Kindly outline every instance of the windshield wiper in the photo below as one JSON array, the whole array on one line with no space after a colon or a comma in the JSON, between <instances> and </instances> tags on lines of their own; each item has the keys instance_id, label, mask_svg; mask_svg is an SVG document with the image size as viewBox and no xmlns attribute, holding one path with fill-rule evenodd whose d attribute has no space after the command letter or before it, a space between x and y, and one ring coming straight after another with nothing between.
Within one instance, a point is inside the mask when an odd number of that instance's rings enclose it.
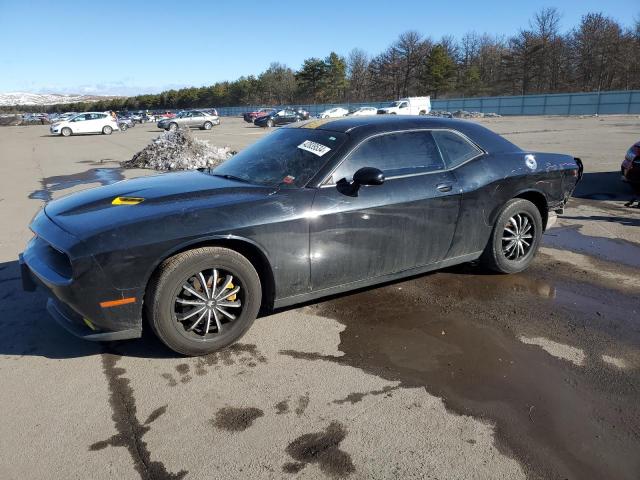
<instances>
[{"instance_id":1,"label":"windshield wiper","mask_svg":"<svg viewBox=\"0 0 640 480\"><path fill-rule=\"evenodd\" d=\"M238 176L227 174L218 174L212 173L211 175L213 176L217 176L223 178L238 181L244 183L253 183L248 180Z\"/></svg>"}]
</instances>

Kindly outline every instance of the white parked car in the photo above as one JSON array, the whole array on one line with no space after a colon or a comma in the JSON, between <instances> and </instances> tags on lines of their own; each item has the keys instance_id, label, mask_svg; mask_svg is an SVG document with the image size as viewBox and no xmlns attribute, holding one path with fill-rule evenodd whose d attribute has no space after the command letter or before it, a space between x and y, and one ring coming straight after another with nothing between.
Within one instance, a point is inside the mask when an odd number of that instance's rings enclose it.
<instances>
[{"instance_id":1,"label":"white parked car","mask_svg":"<svg viewBox=\"0 0 640 480\"><path fill-rule=\"evenodd\" d=\"M336 118L345 116L349 113L347 109L341 107L338 107L330 109L324 111L319 114L319 118Z\"/></svg>"},{"instance_id":2,"label":"white parked car","mask_svg":"<svg viewBox=\"0 0 640 480\"><path fill-rule=\"evenodd\" d=\"M353 111L348 114L350 116L357 116L376 115L377 113L377 108L373 107L369 107L367 106L365 107L361 107Z\"/></svg>"},{"instance_id":3,"label":"white parked car","mask_svg":"<svg viewBox=\"0 0 640 480\"><path fill-rule=\"evenodd\" d=\"M431 111L430 96L424 97L414 97L402 98L399 100L392 102L385 107L378 109L377 113L380 114L414 115L426 115Z\"/></svg>"},{"instance_id":4,"label":"white parked car","mask_svg":"<svg viewBox=\"0 0 640 480\"><path fill-rule=\"evenodd\" d=\"M101 133L109 136L115 130L119 130L118 123L109 113L101 112L87 112L74 115L70 119L55 123L50 126L50 133L53 135L69 136L73 134L90 133Z\"/></svg>"}]
</instances>

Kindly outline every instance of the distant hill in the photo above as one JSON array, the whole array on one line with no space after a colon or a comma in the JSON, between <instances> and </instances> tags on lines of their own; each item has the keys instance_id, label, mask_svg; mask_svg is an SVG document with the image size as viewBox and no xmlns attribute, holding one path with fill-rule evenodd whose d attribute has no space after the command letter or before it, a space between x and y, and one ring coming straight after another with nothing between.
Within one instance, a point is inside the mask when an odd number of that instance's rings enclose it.
<instances>
[{"instance_id":1,"label":"distant hill","mask_svg":"<svg viewBox=\"0 0 640 480\"><path fill-rule=\"evenodd\" d=\"M82 102L89 102L103 100L108 100L120 97L112 96L82 95L48 94L42 94L23 92L8 92L6 93L0 93L0 106L35 105L49 105Z\"/></svg>"}]
</instances>

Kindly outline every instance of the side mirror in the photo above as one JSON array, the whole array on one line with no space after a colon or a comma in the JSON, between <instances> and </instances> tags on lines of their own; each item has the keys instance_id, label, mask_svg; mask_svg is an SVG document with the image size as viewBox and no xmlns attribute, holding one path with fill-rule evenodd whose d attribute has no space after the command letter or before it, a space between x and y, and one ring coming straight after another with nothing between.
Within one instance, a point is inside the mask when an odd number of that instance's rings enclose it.
<instances>
[{"instance_id":1,"label":"side mirror","mask_svg":"<svg viewBox=\"0 0 640 480\"><path fill-rule=\"evenodd\" d=\"M380 185L384 183L385 179L384 173L380 170L376 168L372 167L363 167L357 170L353 176L353 183L358 186L363 185Z\"/></svg>"}]
</instances>

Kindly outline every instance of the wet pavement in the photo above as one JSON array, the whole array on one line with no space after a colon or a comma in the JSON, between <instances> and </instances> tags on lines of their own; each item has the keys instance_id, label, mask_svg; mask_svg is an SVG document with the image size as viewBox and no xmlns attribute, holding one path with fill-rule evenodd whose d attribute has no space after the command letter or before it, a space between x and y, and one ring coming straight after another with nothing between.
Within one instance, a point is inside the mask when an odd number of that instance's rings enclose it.
<instances>
[{"instance_id":1,"label":"wet pavement","mask_svg":"<svg viewBox=\"0 0 640 480\"><path fill-rule=\"evenodd\" d=\"M0 134L0 146L18 153L10 156L30 174L16 179L4 172L0 207L11 219L0 234L0 336L0 404L5 414L0 426L0 469L2 478L86 478L87 471L92 478L419 478L640 479L640 260L640 210L623 206L633 196L606 155L613 143L627 146L619 125L638 129L640 121L613 119L604 121L495 119L490 126L525 147L574 152L586 161L587 175L556 226L546 233L540 253L529 270L517 275L496 275L469 264L288 309L259 319L241 342L224 351L199 358L183 358L168 351L148 331L141 340L103 345L79 341L52 324L44 309L45 295L21 292L16 256L30 235L25 226L42 202L84 188L111 183L140 174L103 165L128 158L157 133L138 129L114 137L24 138L35 130L25 129L8 143ZM230 122L214 132L235 150L254 139L261 131ZM593 142L595 127L609 133Z\"/></svg>"},{"instance_id":2,"label":"wet pavement","mask_svg":"<svg viewBox=\"0 0 640 480\"><path fill-rule=\"evenodd\" d=\"M86 186L96 184L102 186L111 184L125 179L122 168L94 168L86 171L67 175L61 175L43 178L40 182L42 187L29 194L29 198L40 200L47 202L53 199L54 192L59 192L81 186Z\"/></svg>"},{"instance_id":3,"label":"wet pavement","mask_svg":"<svg viewBox=\"0 0 640 480\"><path fill-rule=\"evenodd\" d=\"M448 408L458 413L488 420L497 425L497 437L504 452L515 456L526 466L531 477L552 478L635 478L640 470L640 458L637 454L640 439L639 374L623 374L601 360L609 342L624 342L631 350L640 344L640 327L637 316L629 325L630 316L638 301L606 289L549 274L549 259L543 257L530 272L508 276L488 275L476 268L464 266L380 288L338 298L308 307L313 314L333 318L346 326L340 337L340 350L346 354L334 361L356 367L407 387L421 387L443 399ZM564 346L578 346L586 358L579 367L522 341L520 337L529 338L541 337ZM607 305L593 309L593 297L608 299ZM296 352L283 352L296 357Z\"/></svg>"}]
</instances>

